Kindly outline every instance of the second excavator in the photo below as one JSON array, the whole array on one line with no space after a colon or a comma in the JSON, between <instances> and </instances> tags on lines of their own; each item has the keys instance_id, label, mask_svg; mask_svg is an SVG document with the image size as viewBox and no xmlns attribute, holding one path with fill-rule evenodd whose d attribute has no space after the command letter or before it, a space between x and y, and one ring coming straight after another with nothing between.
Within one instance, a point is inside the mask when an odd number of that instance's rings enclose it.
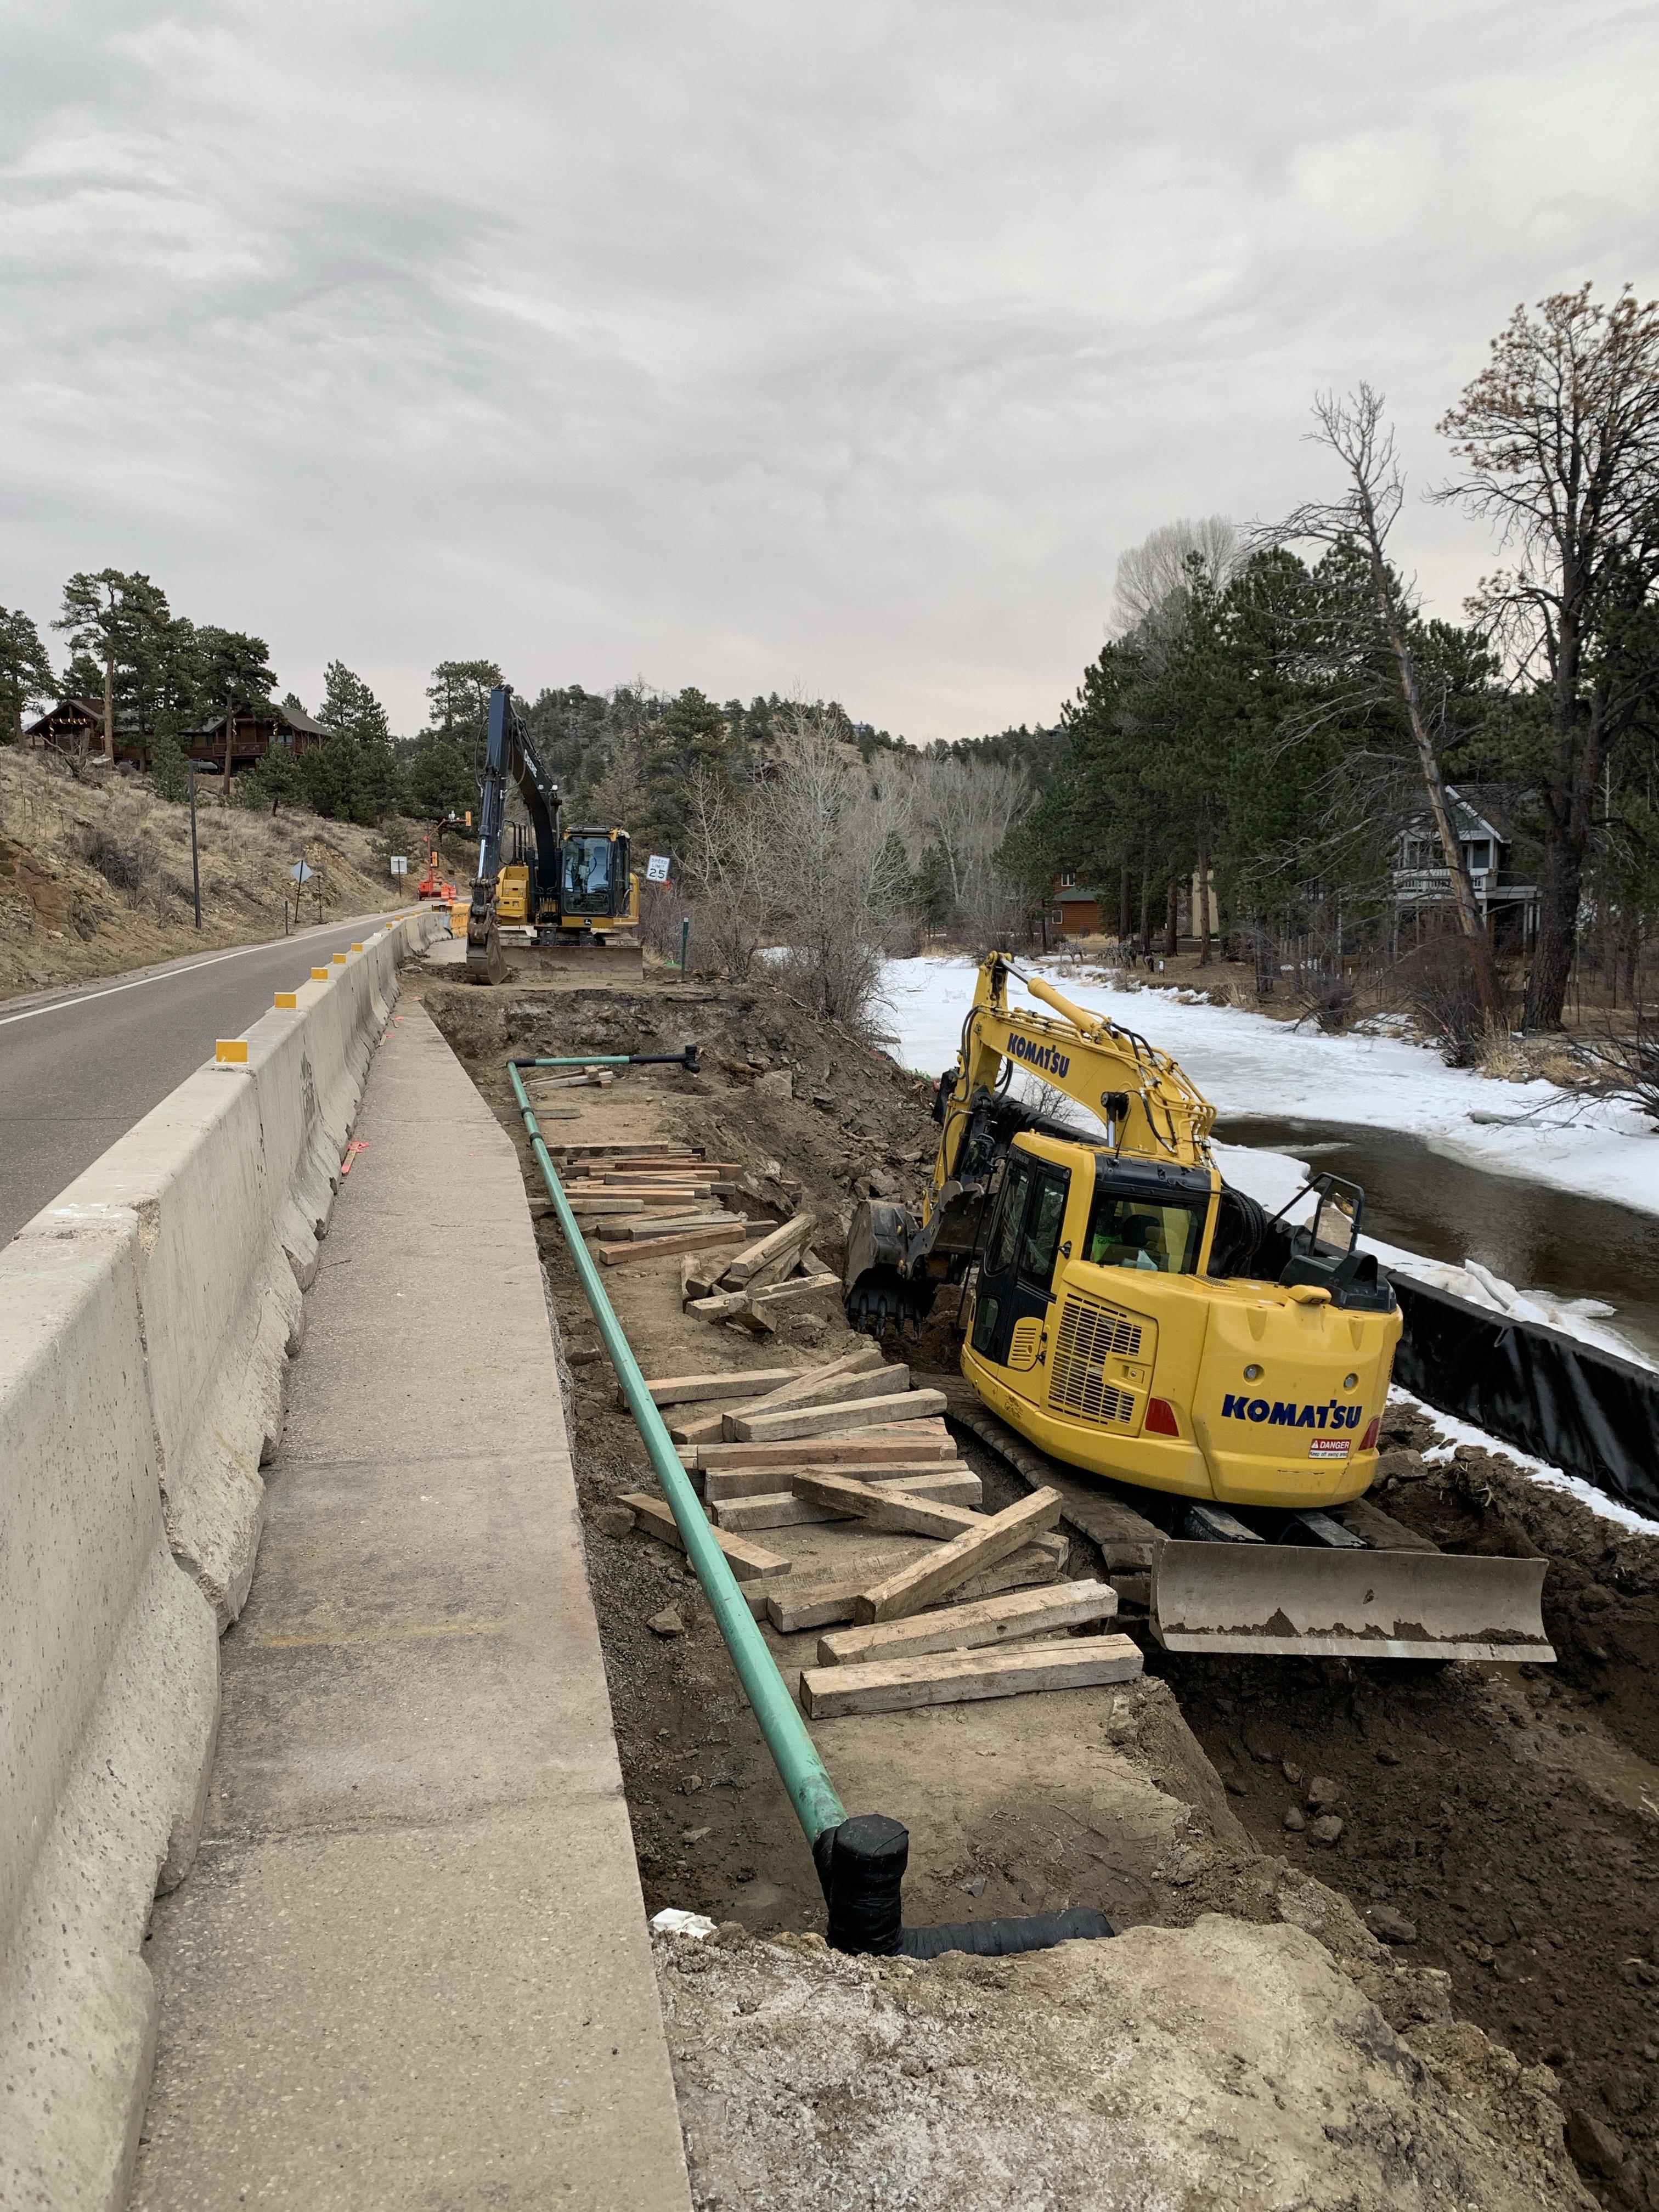
<instances>
[{"instance_id":1,"label":"second excavator","mask_svg":"<svg viewBox=\"0 0 1659 2212\"><path fill-rule=\"evenodd\" d=\"M589 827L561 831L559 789L545 774L507 685L491 691L481 799L479 857L466 921L466 965L489 982L503 981L507 973L501 937L503 928L523 930L525 944L543 956L605 962L607 972L640 972L642 960L635 933L640 919L639 878L630 866L630 840L625 829ZM519 790L530 823L511 824L511 859L503 856L508 787Z\"/></svg>"},{"instance_id":2,"label":"second excavator","mask_svg":"<svg viewBox=\"0 0 1659 2212\"><path fill-rule=\"evenodd\" d=\"M962 1374L991 1413L1061 1465L1097 1479L1134 1510L1152 1537L1151 1626L1170 1650L1377 1657L1552 1660L1540 1613L1543 1561L1447 1555L1398 1532L1399 1547L1371 1541L1354 1504L1371 1485L1401 1316L1388 1279L1359 1243L1364 1192L1333 1176L1320 1176L1277 1216L1223 1180L1210 1145L1215 1110L1169 1055L998 953L982 963L956 1066L939 1080L934 1112L941 1130L931 1187L921 1213L872 1200L851 1223L846 1283L854 1326L921 1325L942 1292L956 1288ZM1009 1004L1014 976L1046 1012Z\"/></svg>"}]
</instances>

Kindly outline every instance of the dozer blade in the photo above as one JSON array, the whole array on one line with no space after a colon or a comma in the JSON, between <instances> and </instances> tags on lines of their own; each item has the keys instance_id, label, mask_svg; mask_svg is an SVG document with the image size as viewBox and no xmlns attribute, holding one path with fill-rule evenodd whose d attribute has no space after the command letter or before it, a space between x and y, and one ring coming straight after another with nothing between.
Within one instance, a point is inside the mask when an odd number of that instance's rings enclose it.
<instances>
[{"instance_id":1,"label":"dozer blade","mask_svg":"<svg viewBox=\"0 0 1659 2212\"><path fill-rule=\"evenodd\" d=\"M585 975L596 984L640 980L643 973L642 947L637 943L603 944L572 945L526 945L520 956L526 975L566 974Z\"/></svg>"},{"instance_id":2,"label":"dozer blade","mask_svg":"<svg viewBox=\"0 0 1659 2212\"><path fill-rule=\"evenodd\" d=\"M1152 1585L1151 1626L1170 1650L1285 1656L1550 1662L1556 1656L1545 1634L1541 1616L1542 1559L1472 1557L1417 1550L1324 1550L1265 1543L1170 1540L1157 1548Z\"/></svg>"}]
</instances>

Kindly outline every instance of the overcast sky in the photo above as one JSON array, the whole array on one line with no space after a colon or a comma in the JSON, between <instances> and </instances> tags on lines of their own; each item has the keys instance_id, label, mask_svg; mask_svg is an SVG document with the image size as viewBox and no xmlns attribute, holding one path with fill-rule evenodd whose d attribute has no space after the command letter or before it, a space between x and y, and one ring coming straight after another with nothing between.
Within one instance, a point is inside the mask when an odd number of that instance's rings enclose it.
<instances>
[{"instance_id":1,"label":"overcast sky","mask_svg":"<svg viewBox=\"0 0 1659 2212\"><path fill-rule=\"evenodd\" d=\"M112 565L150 572L180 611L266 636L282 682L314 706L327 659L344 659L412 731L435 659L495 657L522 692L548 683L696 684L717 697L804 689L919 741L1052 719L1104 636L1118 553L1177 515L1270 516L1332 482L1302 437L1315 388L1368 379L1385 391L1416 485L1447 465L1435 426L1516 301L1582 282L1658 290L1659 40L1651 0L945 0L765 4L765 0L261 0L263 4L0 0L3 291L0 319L0 600L47 623L70 570ZM1451 615L1489 556L1481 530L1412 503L1398 544L1432 607Z\"/></svg>"}]
</instances>

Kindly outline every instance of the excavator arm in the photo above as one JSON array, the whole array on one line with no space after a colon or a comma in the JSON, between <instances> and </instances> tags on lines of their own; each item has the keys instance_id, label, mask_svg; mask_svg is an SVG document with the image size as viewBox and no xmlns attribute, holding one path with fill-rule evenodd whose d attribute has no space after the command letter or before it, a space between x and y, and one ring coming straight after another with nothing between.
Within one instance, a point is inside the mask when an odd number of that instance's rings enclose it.
<instances>
[{"instance_id":1,"label":"excavator arm","mask_svg":"<svg viewBox=\"0 0 1659 2212\"><path fill-rule=\"evenodd\" d=\"M1115 1153L1152 1157L1194 1171L1208 1170L1214 1110L1172 1059L1135 1033L1074 1004L1046 981L999 953L981 963L956 1066L939 1079L934 1109L941 1131L928 1197L920 1218L899 1206L872 1201L856 1213L850 1235L847 1278L849 1316L855 1326L880 1331L889 1322L920 1327L942 1284L961 1281L978 1248L998 1169L1020 1129L1056 1127L1052 1109L1062 1099L1098 1121L1106 1146ZM1033 1106L1012 1095L1015 1071L1024 1070L1053 1095ZM1016 976L1050 1013L1009 1006L1008 984Z\"/></svg>"},{"instance_id":2,"label":"excavator arm","mask_svg":"<svg viewBox=\"0 0 1659 2212\"><path fill-rule=\"evenodd\" d=\"M468 915L466 960L469 967L483 969L491 982L504 979L506 969L498 937L497 886L501 867L501 842L509 781L520 792L530 816L532 833L531 918L533 921L545 906L556 911L558 895L560 797L557 787L545 776L524 723L514 709L510 687L496 686L490 695L485 764L481 789L479 855Z\"/></svg>"}]
</instances>

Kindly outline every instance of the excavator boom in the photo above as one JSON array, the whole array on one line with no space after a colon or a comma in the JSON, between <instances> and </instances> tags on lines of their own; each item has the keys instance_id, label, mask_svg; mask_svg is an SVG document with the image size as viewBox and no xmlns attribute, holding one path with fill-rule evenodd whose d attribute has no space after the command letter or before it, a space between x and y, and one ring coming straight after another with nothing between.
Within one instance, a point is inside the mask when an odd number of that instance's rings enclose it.
<instances>
[{"instance_id":1,"label":"excavator boom","mask_svg":"<svg viewBox=\"0 0 1659 2212\"><path fill-rule=\"evenodd\" d=\"M1378 1435L1401 1323L1391 1286L1358 1242L1364 1193L1328 1175L1275 1218L1222 1181L1210 1144L1215 1110L1170 1055L996 953L982 964L955 1068L940 1079L934 1108L941 1138L922 1212L871 1201L856 1213L848 1237L848 1307L855 1327L922 1322L944 1285L957 1285L962 1373L990 1412L1055 1460L1128 1493L1158 1535L1150 1623L1173 1649L1381 1656L1550 1657L1532 1565L1378 1547L1341 1518L1375 1479ZM1009 1005L1008 985L1018 975L1042 1011Z\"/></svg>"}]
</instances>

